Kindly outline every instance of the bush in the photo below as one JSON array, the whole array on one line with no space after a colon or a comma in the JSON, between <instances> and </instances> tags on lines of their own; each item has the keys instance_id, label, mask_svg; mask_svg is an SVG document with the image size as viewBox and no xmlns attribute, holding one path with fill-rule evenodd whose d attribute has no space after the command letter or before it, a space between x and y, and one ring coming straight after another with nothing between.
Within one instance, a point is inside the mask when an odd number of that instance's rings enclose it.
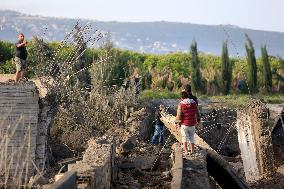
<instances>
[{"instance_id":1,"label":"bush","mask_svg":"<svg viewBox=\"0 0 284 189\"><path fill-rule=\"evenodd\" d=\"M54 150L59 145L65 145L76 154L79 154L84 151L85 145L89 138L103 135L109 128L114 126L118 127L124 124L124 112L125 106L133 106L136 98L130 80L124 80L120 86L114 85L113 80L118 72L112 71L117 69L117 60L115 56L113 47L109 45L105 45L99 50L98 59L99 60L88 69L91 79L91 86L87 89L75 82L66 81L65 73L70 79L70 73L73 77L73 81L77 81L76 74L61 71L54 77L56 82L60 84L66 84L66 86L62 85L55 86L53 90L56 99L58 110L55 116L54 124L51 129L51 137ZM77 62L71 62L70 66L72 67ZM53 154L56 156L61 156L60 151L56 151L60 154Z\"/></svg>"}]
</instances>

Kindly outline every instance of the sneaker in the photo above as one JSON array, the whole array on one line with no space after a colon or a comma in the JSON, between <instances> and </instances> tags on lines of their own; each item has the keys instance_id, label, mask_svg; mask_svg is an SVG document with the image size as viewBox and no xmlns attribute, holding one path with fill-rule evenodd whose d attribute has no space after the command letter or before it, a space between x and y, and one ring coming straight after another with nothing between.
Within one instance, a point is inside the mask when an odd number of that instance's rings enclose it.
<instances>
[{"instance_id":1,"label":"sneaker","mask_svg":"<svg viewBox=\"0 0 284 189\"><path fill-rule=\"evenodd\" d=\"M184 151L182 154L182 158L186 159L189 158L190 154L189 152L185 153Z\"/></svg>"}]
</instances>

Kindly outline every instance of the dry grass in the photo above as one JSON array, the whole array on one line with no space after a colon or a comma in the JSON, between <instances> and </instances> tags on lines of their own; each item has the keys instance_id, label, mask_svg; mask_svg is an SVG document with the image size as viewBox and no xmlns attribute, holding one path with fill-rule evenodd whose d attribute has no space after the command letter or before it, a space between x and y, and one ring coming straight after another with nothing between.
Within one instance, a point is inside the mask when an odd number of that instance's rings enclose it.
<instances>
[{"instance_id":1,"label":"dry grass","mask_svg":"<svg viewBox=\"0 0 284 189\"><path fill-rule=\"evenodd\" d=\"M26 132L21 141L20 140L17 146L14 140L16 136L16 132L19 128L23 122L23 118L21 116L16 122L12 124L6 120L0 122L0 188L29 188L34 183L29 183L29 180L32 173L31 170L35 168L35 164L31 156L32 152L31 143L31 130L30 125Z\"/></svg>"}]
</instances>

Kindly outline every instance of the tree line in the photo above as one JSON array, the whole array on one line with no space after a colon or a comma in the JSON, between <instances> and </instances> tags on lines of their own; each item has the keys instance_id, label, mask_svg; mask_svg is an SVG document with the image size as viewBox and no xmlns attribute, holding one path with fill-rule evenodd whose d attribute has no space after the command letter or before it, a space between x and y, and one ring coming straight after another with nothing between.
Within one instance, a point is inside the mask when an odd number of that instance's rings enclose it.
<instances>
[{"instance_id":1,"label":"tree line","mask_svg":"<svg viewBox=\"0 0 284 189\"><path fill-rule=\"evenodd\" d=\"M217 56L203 53L198 51L197 43L194 39L190 46L190 53L178 52L161 55L140 53L128 50L116 49L110 42L109 49L110 63L114 66L108 70L108 84L111 86L121 86L126 78L130 78L138 74L141 79L142 89L156 90L160 89L173 91L178 90L185 83L191 83L194 91L199 94L216 95L222 94L225 95L232 93L259 93L284 92L284 60L280 57L269 56L266 45L261 46L261 56L257 58L255 52L252 40L246 35L247 42L244 46L246 50L246 57L242 58L236 57L230 57L228 49L228 41L223 42L221 55ZM4 41L0 41L0 73L15 73L15 67L12 62L15 48L14 44ZM36 77L35 71L40 67L38 59L35 55L38 48L39 40L38 38L32 39L27 49L29 54L28 58L29 66L28 77ZM102 52L102 48L87 48L75 69L77 71L97 62ZM60 42L43 42L44 45L51 58L55 54L59 60L58 64L61 64L60 60L62 60L75 49L72 45L66 46L58 53L55 52L60 46ZM87 69L80 73L79 84L85 87L91 84L92 73ZM47 63L49 61L41 61L41 64Z\"/></svg>"},{"instance_id":2,"label":"tree line","mask_svg":"<svg viewBox=\"0 0 284 189\"><path fill-rule=\"evenodd\" d=\"M219 87L219 92L225 95L229 94L232 88L232 81L234 76L237 81L237 85L238 89L242 92L251 94L259 92L263 92L267 93L283 91L283 85L281 90L280 87L283 80L283 67L284 69L283 59L280 57L269 57L266 45L261 46L261 56L257 64L254 47L252 41L247 34L245 36L247 41L245 45L246 52L246 56L245 60L229 58L228 45L227 41L223 42L222 51L220 59L220 73L214 75L216 76L215 81L220 81L215 84ZM204 83L204 79L200 73L200 62L198 58L197 44L193 40L191 47L191 65L192 69L191 82L195 91L204 94L205 88ZM243 70L242 76L238 75L233 75L233 68L238 70L241 62L246 61L247 65L245 70ZM271 62L273 62L273 66L271 69ZM279 61L276 65L274 61ZM273 85L273 79L276 86Z\"/></svg>"}]
</instances>

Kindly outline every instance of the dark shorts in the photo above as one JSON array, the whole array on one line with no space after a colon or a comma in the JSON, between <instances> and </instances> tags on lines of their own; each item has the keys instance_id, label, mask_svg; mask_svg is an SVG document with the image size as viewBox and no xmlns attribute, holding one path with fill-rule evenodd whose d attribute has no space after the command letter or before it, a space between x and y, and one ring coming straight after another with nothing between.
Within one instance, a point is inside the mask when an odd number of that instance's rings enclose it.
<instances>
[{"instance_id":1,"label":"dark shorts","mask_svg":"<svg viewBox=\"0 0 284 189\"><path fill-rule=\"evenodd\" d=\"M16 67L16 71L25 71L27 68L27 64L26 60L20 59L19 57L15 57L14 60Z\"/></svg>"}]
</instances>

